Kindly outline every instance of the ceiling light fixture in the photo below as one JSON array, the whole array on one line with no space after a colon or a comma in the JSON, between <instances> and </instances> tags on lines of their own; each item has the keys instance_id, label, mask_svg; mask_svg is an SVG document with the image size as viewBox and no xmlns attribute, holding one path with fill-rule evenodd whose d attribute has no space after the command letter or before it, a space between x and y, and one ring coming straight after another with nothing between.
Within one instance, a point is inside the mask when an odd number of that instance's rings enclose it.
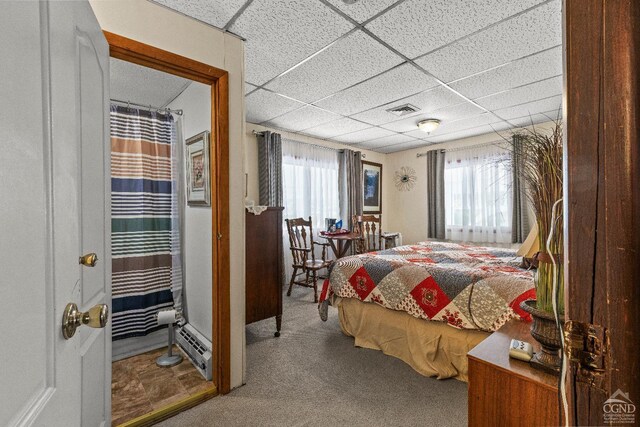
<instances>
[{"instance_id":1,"label":"ceiling light fixture","mask_svg":"<svg viewBox=\"0 0 640 427\"><path fill-rule=\"evenodd\" d=\"M440 120L436 119L427 119L425 120L419 121L417 125L419 129L429 134L430 133L439 127L440 123Z\"/></svg>"}]
</instances>

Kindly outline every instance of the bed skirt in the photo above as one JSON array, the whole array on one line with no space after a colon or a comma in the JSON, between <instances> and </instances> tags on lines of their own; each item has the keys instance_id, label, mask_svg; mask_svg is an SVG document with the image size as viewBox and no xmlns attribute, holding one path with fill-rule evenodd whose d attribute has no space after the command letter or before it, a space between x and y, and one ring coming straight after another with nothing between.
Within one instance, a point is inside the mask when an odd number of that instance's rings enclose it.
<instances>
[{"instance_id":1,"label":"bed skirt","mask_svg":"<svg viewBox=\"0 0 640 427\"><path fill-rule=\"evenodd\" d=\"M401 359L422 375L443 379L452 378L467 382L468 378L467 353L487 337L490 333L476 330L464 330L456 329L442 322L422 320L414 317L405 312L391 310L372 303L366 303L350 298L336 298L334 304L338 309L341 328L344 334L355 337L355 346L370 349L380 350L385 354Z\"/></svg>"}]
</instances>

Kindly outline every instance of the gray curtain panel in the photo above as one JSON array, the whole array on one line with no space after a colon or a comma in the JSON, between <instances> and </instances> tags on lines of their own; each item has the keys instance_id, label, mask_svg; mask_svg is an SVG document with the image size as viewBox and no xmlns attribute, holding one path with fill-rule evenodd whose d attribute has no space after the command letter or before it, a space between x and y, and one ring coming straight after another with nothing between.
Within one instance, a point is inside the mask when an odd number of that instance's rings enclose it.
<instances>
[{"instance_id":1,"label":"gray curtain panel","mask_svg":"<svg viewBox=\"0 0 640 427\"><path fill-rule=\"evenodd\" d=\"M345 227L353 228L351 221L353 215L362 215L363 205L362 172L361 152L345 149L339 156L339 198L341 218Z\"/></svg>"},{"instance_id":2,"label":"gray curtain panel","mask_svg":"<svg viewBox=\"0 0 640 427\"><path fill-rule=\"evenodd\" d=\"M258 135L259 188L259 205L265 206L278 207L283 206L282 157L281 134L266 131Z\"/></svg>"},{"instance_id":3,"label":"gray curtain panel","mask_svg":"<svg viewBox=\"0 0 640 427\"><path fill-rule=\"evenodd\" d=\"M512 176L513 180L512 189L513 193L512 228L512 243L522 243L528 235L530 230L529 221L529 213L526 192L525 180L521 178L521 173L523 166L523 160L522 155L524 147L524 138L520 135L513 135L512 140Z\"/></svg>"},{"instance_id":4,"label":"gray curtain panel","mask_svg":"<svg viewBox=\"0 0 640 427\"><path fill-rule=\"evenodd\" d=\"M445 222L444 177L445 153L441 150L429 150L426 155L427 161L427 176L428 220L428 238L445 239Z\"/></svg>"}]
</instances>

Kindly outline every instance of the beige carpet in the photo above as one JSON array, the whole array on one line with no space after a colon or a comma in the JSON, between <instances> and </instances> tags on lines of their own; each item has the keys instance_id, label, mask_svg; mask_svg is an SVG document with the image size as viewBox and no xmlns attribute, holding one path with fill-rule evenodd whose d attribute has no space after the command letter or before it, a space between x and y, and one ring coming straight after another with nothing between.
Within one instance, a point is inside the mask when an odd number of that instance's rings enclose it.
<instances>
[{"instance_id":1,"label":"beige carpet","mask_svg":"<svg viewBox=\"0 0 640 427\"><path fill-rule=\"evenodd\" d=\"M270 319L247 326L247 365L246 384L225 396L217 397L160 424L164 426L331 426L338 425L363 426L462 426L467 424L467 384L456 380L438 380L421 376L403 362L374 350L355 348L351 337L344 336L340 330L336 309L329 308L329 320L325 323L320 320L311 294L308 289L297 287L289 298L285 294L282 337L274 338L275 320Z\"/></svg>"}]
</instances>

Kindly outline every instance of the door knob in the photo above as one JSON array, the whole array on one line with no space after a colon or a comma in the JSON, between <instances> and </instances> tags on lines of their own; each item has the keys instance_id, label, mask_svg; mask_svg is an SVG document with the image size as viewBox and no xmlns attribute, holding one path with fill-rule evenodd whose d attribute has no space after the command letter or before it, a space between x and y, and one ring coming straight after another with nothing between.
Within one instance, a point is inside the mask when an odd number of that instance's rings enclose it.
<instances>
[{"instance_id":1,"label":"door knob","mask_svg":"<svg viewBox=\"0 0 640 427\"><path fill-rule=\"evenodd\" d=\"M95 266L98 260L97 254L93 253L89 253L89 254L84 255L79 258L79 263L85 266L91 267Z\"/></svg>"},{"instance_id":2,"label":"door knob","mask_svg":"<svg viewBox=\"0 0 640 427\"><path fill-rule=\"evenodd\" d=\"M99 304L93 307L86 312L80 312L76 304L74 303L68 303L64 311L62 321L62 331L65 339L69 339L74 335L77 328L83 324L93 328L103 328L107 325L109 311L108 306L104 304Z\"/></svg>"}]
</instances>

